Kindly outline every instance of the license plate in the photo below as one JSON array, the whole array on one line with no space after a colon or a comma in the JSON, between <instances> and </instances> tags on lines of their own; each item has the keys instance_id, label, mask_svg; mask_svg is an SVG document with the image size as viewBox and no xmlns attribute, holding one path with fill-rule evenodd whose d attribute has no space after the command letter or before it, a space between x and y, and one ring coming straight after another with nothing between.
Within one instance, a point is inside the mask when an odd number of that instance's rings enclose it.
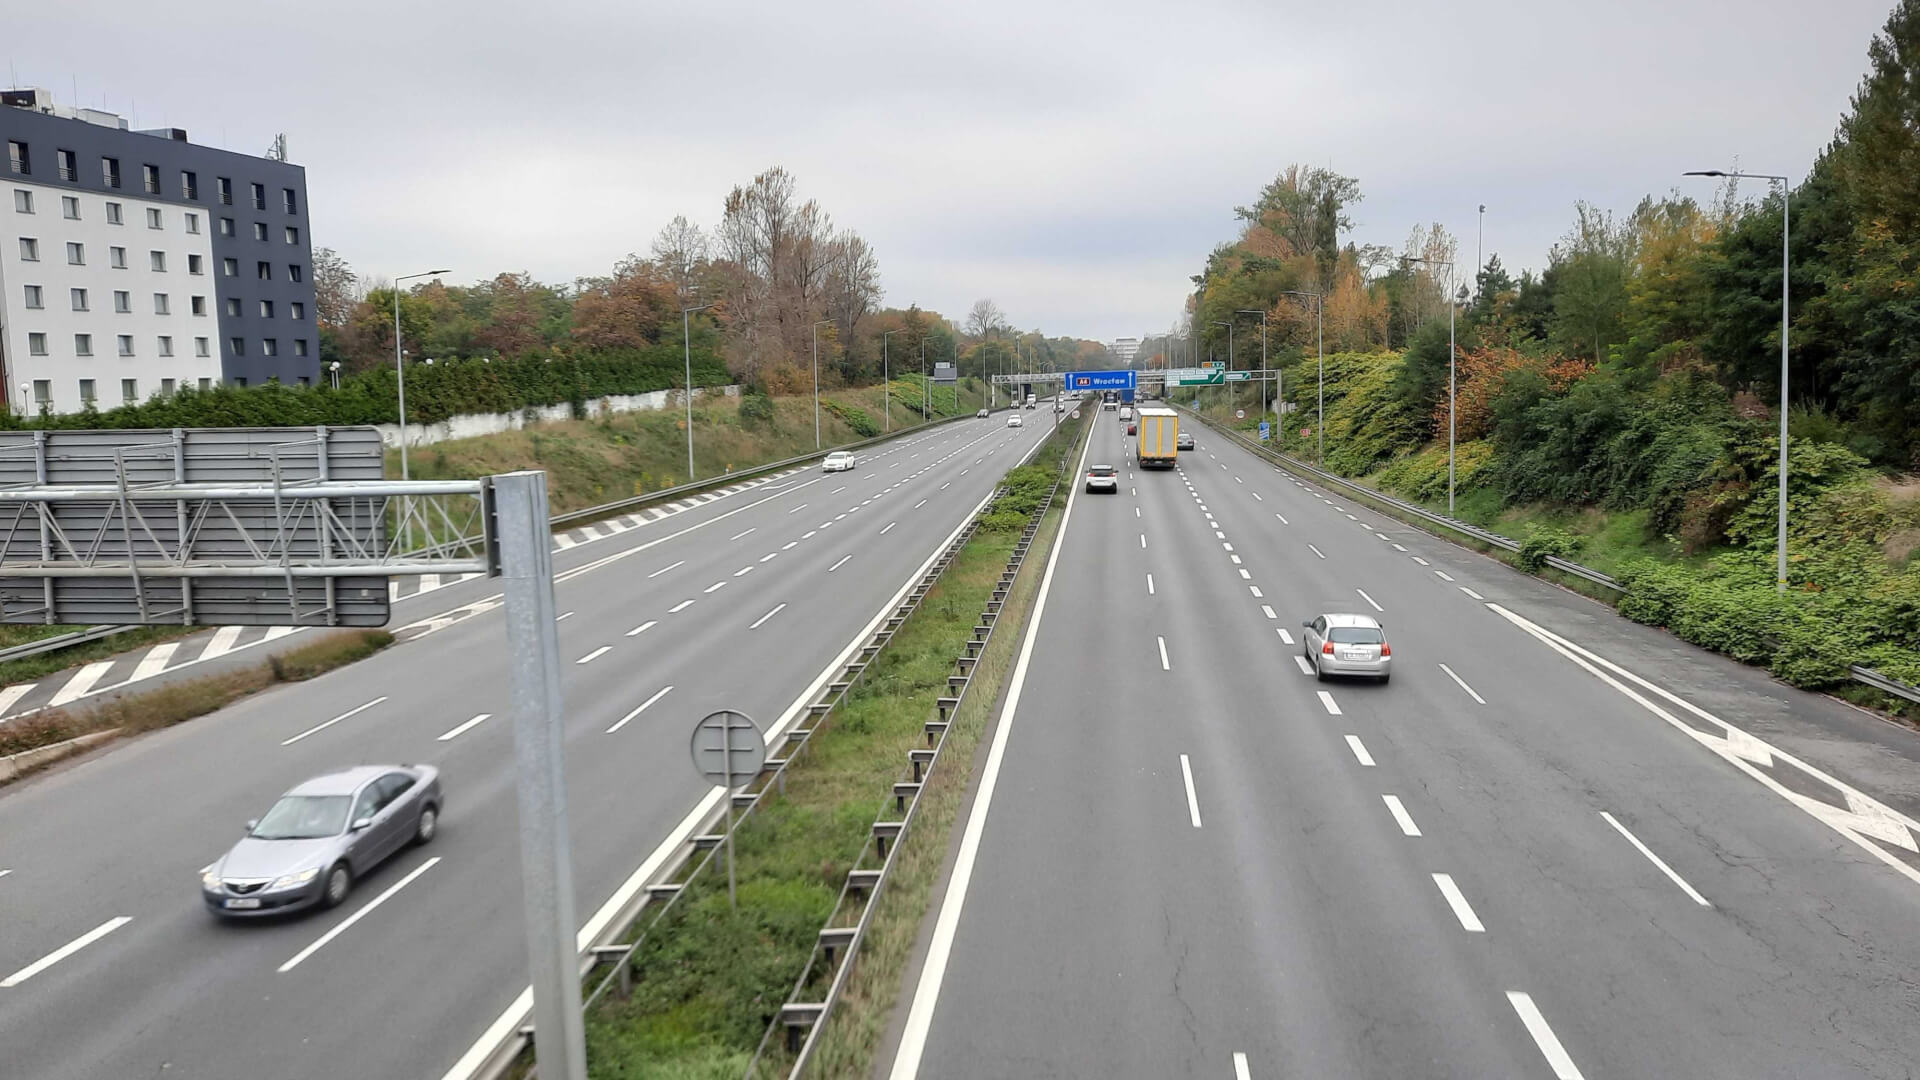
<instances>
[{"instance_id":1,"label":"license plate","mask_svg":"<svg viewBox=\"0 0 1920 1080\"><path fill-rule=\"evenodd\" d=\"M261 901L257 898L229 898L224 901L224 906L229 909L258 909L261 905Z\"/></svg>"},{"instance_id":2,"label":"license plate","mask_svg":"<svg viewBox=\"0 0 1920 1080\"><path fill-rule=\"evenodd\" d=\"M1366 650L1356 649L1347 649L1340 652L1340 659L1351 661L1363 661L1371 659Z\"/></svg>"}]
</instances>

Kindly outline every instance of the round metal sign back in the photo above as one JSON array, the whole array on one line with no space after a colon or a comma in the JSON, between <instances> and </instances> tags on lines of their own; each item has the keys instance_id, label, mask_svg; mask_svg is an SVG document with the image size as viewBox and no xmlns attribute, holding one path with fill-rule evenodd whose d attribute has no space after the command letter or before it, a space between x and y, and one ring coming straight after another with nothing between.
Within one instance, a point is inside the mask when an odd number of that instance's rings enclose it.
<instances>
[{"instance_id":1,"label":"round metal sign back","mask_svg":"<svg viewBox=\"0 0 1920 1080\"><path fill-rule=\"evenodd\" d=\"M690 742L691 756L696 769L709 783L730 788L737 787L758 775L766 761L766 745L762 733L752 719L743 713L724 709L708 714L697 723Z\"/></svg>"}]
</instances>

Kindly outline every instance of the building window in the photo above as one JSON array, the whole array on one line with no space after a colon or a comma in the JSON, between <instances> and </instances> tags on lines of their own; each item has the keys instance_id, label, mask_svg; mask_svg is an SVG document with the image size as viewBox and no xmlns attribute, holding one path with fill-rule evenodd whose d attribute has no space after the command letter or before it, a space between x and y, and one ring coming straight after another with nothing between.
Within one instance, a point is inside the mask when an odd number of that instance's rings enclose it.
<instances>
[{"instance_id":1,"label":"building window","mask_svg":"<svg viewBox=\"0 0 1920 1080\"><path fill-rule=\"evenodd\" d=\"M283 190L283 203L286 214L295 214L298 212L297 205L297 198L295 189L287 188Z\"/></svg>"},{"instance_id":2,"label":"building window","mask_svg":"<svg viewBox=\"0 0 1920 1080\"><path fill-rule=\"evenodd\" d=\"M171 397L176 391L176 380L172 378L163 378L161 381L161 397ZM166 355L172 355L169 351Z\"/></svg>"},{"instance_id":3,"label":"building window","mask_svg":"<svg viewBox=\"0 0 1920 1080\"><path fill-rule=\"evenodd\" d=\"M257 183L251 183L250 188L253 208L258 211L264 211L266 207L265 189L263 184Z\"/></svg>"},{"instance_id":4,"label":"building window","mask_svg":"<svg viewBox=\"0 0 1920 1080\"><path fill-rule=\"evenodd\" d=\"M235 356L245 356L245 345L243 337L236 336L230 338L229 349L230 353Z\"/></svg>"},{"instance_id":5,"label":"building window","mask_svg":"<svg viewBox=\"0 0 1920 1080\"><path fill-rule=\"evenodd\" d=\"M14 189L14 205L17 213L34 214L33 192L25 189Z\"/></svg>"},{"instance_id":6,"label":"building window","mask_svg":"<svg viewBox=\"0 0 1920 1080\"><path fill-rule=\"evenodd\" d=\"M259 280L272 280L271 268L272 264L267 261L259 261L257 264L257 276Z\"/></svg>"},{"instance_id":7,"label":"building window","mask_svg":"<svg viewBox=\"0 0 1920 1080\"><path fill-rule=\"evenodd\" d=\"M14 140L8 140L8 150L10 171L15 174L22 175L31 175L29 148L25 142Z\"/></svg>"},{"instance_id":8,"label":"building window","mask_svg":"<svg viewBox=\"0 0 1920 1080\"><path fill-rule=\"evenodd\" d=\"M263 355L270 356L274 356L278 354L277 345L277 339L267 338L262 341L262 349Z\"/></svg>"},{"instance_id":9,"label":"building window","mask_svg":"<svg viewBox=\"0 0 1920 1080\"><path fill-rule=\"evenodd\" d=\"M198 389L203 392L209 391L212 387L212 382L211 378L205 377L198 378ZM200 355L206 355L204 352Z\"/></svg>"},{"instance_id":10,"label":"building window","mask_svg":"<svg viewBox=\"0 0 1920 1080\"><path fill-rule=\"evenodd\" d=\"M300 302L290 302L289 307L289 318L296 321L304 320L304 303Z\"/></svg>"},{"instance_id":11,"label":"building window","mask_svg":"<svg viewBox=\"0 0 1920 1080\"><path fill-rule=\"evenodd\" d=\"M297 385L304 388L311 386L311 379L307 376L297 376ZM304 356L304 351L300 348L296 348L296 353ZM305 342L296 342L296 345L303 345Z\"/></svg>"},{"instance_id":12,"label":"building window","mask_svg":"<svg viewBox=\"0 0 1920 1080\"><path fill-rule=\"evenodd\" d=\"M154 311L155 315L170 315L170 299L168 294L164 293L153 293Z\"/></svg>"},{"instance_id":13,"label":"building window","mask_svg":"<svg viewBox=\"0 0 1920 1080\"><path fill-rule=\"evenodd\" d=\"M117 339L118 355L125 357L130 357L134 355L133 337L130 335L117 335Z\"/></svg>"},{"instance_id":14,"label":"building window","mask_svg":"<svg viewBox=\"0 0 1920 1080\"><path fill-rule=\"evenodd\" d=\"M76 356L87 357L92 355L91 334L74 334L74 348Z\"/></svg>"},{"instance_id":15,"label":"building window","mask_svg":"<svg viewBox=\"0 0 1920 1080\"><path fill-rule=\"evenodd\" d=\"M274 317L274 303L270 300L259 300L260 317L270 319Z\"/></svg>"},{"instance_id":16,"label":"building window","mask_svg":"<svg viewBox=\"0 0 1920 1080\"><path fill-rule=\"evenodd\" d=\"M43 332L33 332L28 334L29 350L31 356L47 356L47 335Z\"/></svg>"},{"instance_id":17,"label":"building window","mask_svg":"<svg viewBox=\"0 0 1920 1080\"><path fill-rule=\"evenodd\" d=\"M117 290L113 293L116 313L131 314L130 292L122 290Z\"/></svg>"},{"instance_id":18,"label":"building window","mask_svg":"<svg viewBox=\"0 0 1920 1080\"><path fill-rule=\"evenodd\" d=\"M210 340L206 337L195 337L195 355L198 357L208 357L210 354ZM206 380L202 380L201 389L207 389Z\"/></svg>"},{"instance_id":19,"label":"building window","mask_svg":"<svg viewBox=\"0 0 1920 1080\"><path fill-rule=\"evenodd\" d=\"M44 408L51 405L51 380L35 380L33 384L34 397L37 404Z\"/></svg>"},{"instance_id":20,"label":"building window","mask_svg":"<svg viewBox=\"0 0 1920 1080\"><path fill-rule=\"evenodd\" d=\"M183 198L189 200L198 200L197 173L190 171L182 171L181 175L182 191Z\"/></svg>"},{"instance_id":21,"label":"building window","mask_svg":"<svg viewBox=\"0 0 1920 1080\"><path fill-rule=\"evenodd\" d=\"M158 208L148 208L146 212L147 221L149 229L159 229L163 228L163 220L162 211Z\"/></svg>"},{"instance_id":22,"label":"building window","mask_svg":"<svg viewBox=\"0 0 1920 1080\"><path fill-rule=\"evenodd\" d=\"M204 275L203 257L197 253L188 253L188 259L187 266L189 274L194 275Z\"/></svg>"},{"instance_id":23,"label":"building window","mask_svg":"<svg viewBox=\"0 0 1920 1080\"><path fill-rule=\"evenodd\" d=\"M110 264L113 269L127 269L126 248L118 246L110 246Z\"/></svg>"},{"instance_id":24,"label":"building window","mask_svg":"<svg viewBox=\"0 0 1920 1080\"><path fill-rule=\"evenodd\" d=\"M76 181L78 177L76 154L72 151L61 149L56 151L56 160L57 172L59 179L67 181Z\"/></svg>"},{"instance_id":25,"label":"building window","mask_svg":"<svg viewBox=\"0 0 1920 1080\"><path fill-rule=\"evenodd\" d=\"M122 378L121 383L123 402L127 404L135 404L138 400L137 378Z\"/></svg>"},{"instance_id":26,"label":"building window","mask_svg":"<svg viewBox=\"0 0 1920 1080\"><path fill-rule=\"evenodd\" d=\"M285 228L285 242L290 245L298 245L300 242L299 231L297 227L289 226Z\"/></svg>"},{"instance_id":27,"label":"building window","mask_svg":"<svg viewBox=\"0 0 1920 1080\"><path fill-rule=\"evenodd\" d=\"M242 313L241 301L239 298L229 297L225 303L225 308L227 316L232 317L240 317Z\"/></svg>"},{"instance_id":28,"label":"building window","mask_svg":"<svg viewBox=\"0 0 1920 1080\"><path fill-rule=\"evenodd\" d=\"M238 264L237 259L231 258L225 258L223 261L223 275L229 277L236 277L238 272Z\"/></svg>"},{"instance_id":29,"label":"building window","mask_svg":"<svg viewBox=\"0 0 1920 1080\"><path fill-rule=\"evenodd\" d=\"M123 224L123 208L121 203L108 200L105 204L105 214L108 224L119 225Z\"/></svg>"},{"instance_id":30,"label":"building window","mask_svg":"<svg viewBox=\"0 0 1920 1080\"><path fill-rule=\"evenodd\" d=\"M165 251L154 250L150 252L150 269L155 272L166 272Z\"/></svg>"},{"instance_id":31,"label":"building window","mask_svg":"<svg viewBox=\"0 0 1920 1080\"><path fill-rule=\"evenodd\" d=\"M200 233L199 215L195 213L187 213L184 215L186 231L187 233L196 235Z\"/></svg>"},{"instance_id":32,"label":"building window","mask_svg":"<svg viewBox=\"0 0 1920 1080\"><path fill-rule=\"evenodd\" d=\"M229 205L233 204L232 183L231 178L219 177L216 182L219 202L224 205Z\"/></svg>"},{"instance_id":33,"label":"building window","mask_svg":"<svg viewBox=\"0 0 1920 1080\"><path fill-rule=\"evenodd\" d=\"M160 357L173 357L173 340L171 336L162 335L157 337L157 352Z\"/></svg>"},{"instance_id":34,"label":"building window","mask_svg":"<svg viewBox=\"0 0 1920 1080\"><path fill-rule=\"evenodd\" d=\"M263 242L268 239L268 232L267 225L263 222L254 222L253 229L254 240Z\"/></svg>"},{"instance_id":35,"label":"building window","mask_svg":"<svg viewBox=\"0 0 1920 1080\"><path fill-rule=\"evenodd\" d=\"M248 381L246 377L235 377L232 381L233 385L240 388L244 388L248 385Z\"/></svg>"},{"instance_id":36,"label":"building window","mask_svg":"<svg viewBox=\"0 0 1920 1080\"><path fill-rule=\"evenodd\" d=\"M103 183L107 188L117 189L121 187L120 167L118 159L109 157L101 157Z\"/></svg>"},{"instance_id":37,"label":"building window","mask_svg":"<svg viewBox=\"0 0 1920 1080\"><path fill-rule=\"evenodd\" d=\"M193 316L206 316L206 297L203 295L195 295L190 298L190 311Z\"/></svg>"},{"instance_id":38,"label":"building window","mask_svg":"<svg viewBox=\"0 0 1920 1080\"><path fill-rule=\"evenodd\" d=\"M81 217L78 197L62 196L62 203L63 217L68 220L79 220Z\"/></svg>"},{"instance_id":39,"label":"building window","mask_svg":"<svg viewBox=\"0 0 1920 1080\"><path fill-rule=\"evenodd\" d=\"M84 244L77 242L68 242L66 246L67 260L70 265L85 265Z\"/></svg>"},{"instance_id":40,"label":"building window","mask_svg":"<svg viewBox=\"0 0 1920 1080\"><path fill-rule=\"evenodd\" d=\"M293 352L295 356L304 357L308 355L308 341L305 339L294 339L293 344ZM303 385L307 382L304 376L301 381Z\"/></svg>"},{"instance_id":41,"label":"building window","mask_svg":"<svg viewBox=\"0 0 1920 1080\"><path fill-rule=\"evenodd\" d=\"M39 261L38 239L23 237L19 239L20 257L22 261Z\"/></svg>"},{"instance_id":42,"label":"building window","mask_svg":"<svg viewBox=\"0 0 1920 1080\"><path fill-rule=\"evenodd\" d=\"M224 217L219 220L219 234L222 236L231 237L235 235L235 222L233 218Z\"/></svg>"},{"instance_id":43,"label":"building window","mask_svg":"<svg viewBox=\"0 0 1920 1080\"><path fill-rule=\"evenodd\" d=\"M88 294L86 288L72 288L70 290L71 310L79 312L84 312L89 310Z\"/></svg>"},{"instance_id":44,"label":"building window","mask_svg":"<svg viewBox=\"0 0 1920 1080\"><path fill-rule=\"evenodd\" d=\"M29 309L43 309L43 293L41 285L24 285L25 307Z\"/></svg>"},{"instance_id":45,"label":"building window","mask_svg":"<svg viewBox=\"0 0 1920 1080\"><path fill-rule=\"evenodd\" d=\"M298 283L303 280L303 269L301 264L288 264L288 280L292 282Z\"/></svg>"},{"instance_id":46,"label":"building window","mask_svg":"<svg viewBox=\"0 0 1920 1080\"><path fill-rule=\"evenodd\" d=\"M96 402L95 387L95 379L79 379L78 383L80 399L83 405L91 406Z\"/></svg>"},{"instance_id":47,"label":"building window","mask_svg":"<svg viewBox=\"0 0 1920 1080\"><path fill-rule=\"evenodd\" d=\"M143 166L143 180L145 189L148 193L157 194L161 191L160 171L158 166L148 164Z\"/></svg>"}]
</instances>

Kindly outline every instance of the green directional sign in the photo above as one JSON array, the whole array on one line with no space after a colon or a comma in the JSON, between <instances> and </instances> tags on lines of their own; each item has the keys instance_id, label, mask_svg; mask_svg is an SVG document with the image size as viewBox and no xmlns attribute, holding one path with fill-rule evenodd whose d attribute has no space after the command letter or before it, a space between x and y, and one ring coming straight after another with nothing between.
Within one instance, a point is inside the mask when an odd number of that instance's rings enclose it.
<instances>
[{"instance_id":1,"label":"green directional sign","mask_svg":"<svg viewBox=\"0 0 1920 1080\"><path fill-rule=\"evenodd\" d=\"M1200 368L1178 368L1165 371L1166 386L1176 386L1220 385L1223 381L1221 370Z\"/></svg>"},{"instance_id":2,"label":"green directional sign","mask_svg":"<svg viewBox=\"0 0 1920 1080\"><path fill-rule=\"evenodd\" d=\"M1229 371L1224 373L1226 382L1239 382L1250 381L1253 376L1253 371Z\"/></svg>"}]
</instances>

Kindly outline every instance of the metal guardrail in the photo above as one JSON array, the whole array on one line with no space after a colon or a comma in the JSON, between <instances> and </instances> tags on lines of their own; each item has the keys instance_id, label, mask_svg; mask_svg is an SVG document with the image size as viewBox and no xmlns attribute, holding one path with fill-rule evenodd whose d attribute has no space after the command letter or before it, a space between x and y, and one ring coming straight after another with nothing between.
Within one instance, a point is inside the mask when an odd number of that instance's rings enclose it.
<instances>
[{"instance_id":1,"label":"metal guardrail","mask_svg":"<svg viewBox=\"0 0 1920 1080\"><path fill-rule=\"evenodd\" d=\"M1522 550L1519 542L1470 523L1459 521L1382 493L1262 445L1239 432L1222 426L1206 417L1183 408L1206 426L1233 439L1258 454L1272 459L1285 468L1439 526L1459 532L1512 553ZM1920 688L1888 677L1870 668L1854 665L1849 667L1849 675L1853 680L1909 701L1920 703ZM1549 556L1543 561L1552 568L1613 590L1624 592L1624 586L1610 576L1556 556Z\"/></svg>"},{"instance_id":2,"label":"metal guardrail","mask_svg":"<svg viewBox=\"0 0 1920 1080\"><path fill-rule=\"evenodd\" d=\"M137 625L99 625L30 642L0 650L0 663L100 640L128 631L139 629Z\"/></svg>"}]
</instances>

